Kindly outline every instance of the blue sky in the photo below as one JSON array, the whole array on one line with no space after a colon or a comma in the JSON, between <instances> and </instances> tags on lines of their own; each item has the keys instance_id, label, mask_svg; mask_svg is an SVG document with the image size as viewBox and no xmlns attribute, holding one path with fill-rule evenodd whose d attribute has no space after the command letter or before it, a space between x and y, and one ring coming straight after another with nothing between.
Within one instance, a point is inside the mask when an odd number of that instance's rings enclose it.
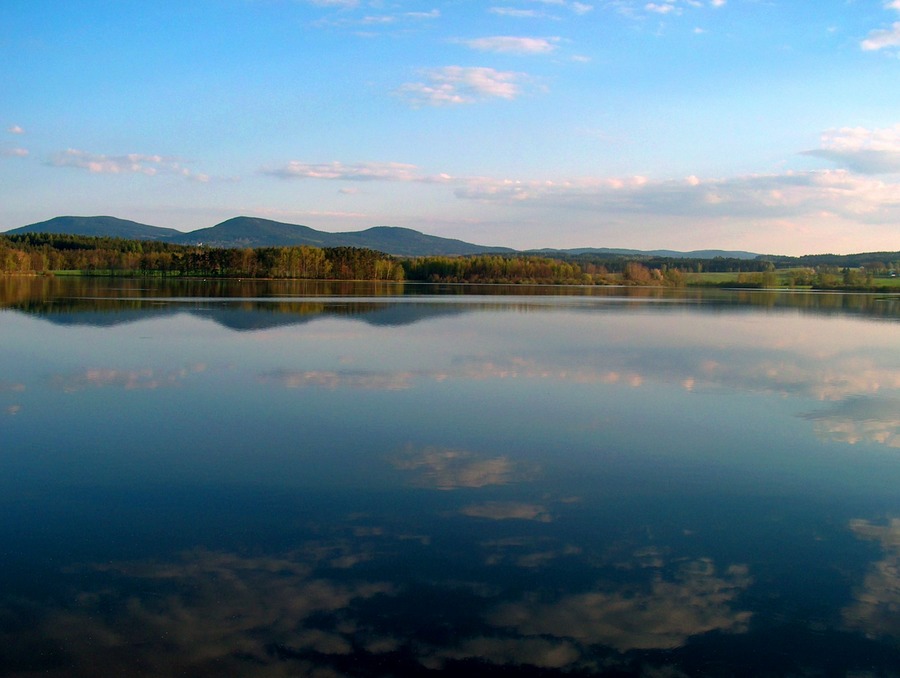
<instances>
[{"instance_id":1,"label":"blue sky","mask_svg":"<svg viewBox=\"0 0 900 678\"><path fill-rule=\"evenodd\" d=\"M531 247L723 248L792 254L900 249L900 0L583 0L157 0L153 2L6 0L0 11L0 231L62 215L111 215L189 232L238 215L258 216L338 232L389 224L485 244Z\"/></svg>"}]
</instances>

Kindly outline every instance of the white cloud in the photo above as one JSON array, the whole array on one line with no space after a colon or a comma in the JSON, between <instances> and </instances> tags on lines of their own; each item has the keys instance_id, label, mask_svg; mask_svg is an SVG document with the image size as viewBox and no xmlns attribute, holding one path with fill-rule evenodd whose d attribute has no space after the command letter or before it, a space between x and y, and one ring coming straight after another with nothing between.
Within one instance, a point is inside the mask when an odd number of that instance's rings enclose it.
<instances>
[{"instance_id":1,"label":"white cloud","mask_svg":"<svg viewBox=\"0 0 900 678\"><path fill-rule=\"evenodd\" d=\"M147 176L166 175L177 175L197 181L204 182L210 180L208 175L191 171L179 159L160 155L130 154L116 156L92 153L76 149L70 149L53 155L48 164L57 167L72 167L86 170L96 174L142 174Z\"/></svg>"},{"instance_id":2,"label":"white cloud","mask_svg":"<svg viewBox=\"0 0 900 678\"><path fill-rule=\"evenodd\" d=\"M456 190L456 197L490 203L524 204L615 213L636 213L672 216L684 215L770 218L816 214L825 210L857 219L888 220L900 218L900 183L890 183L857 176L843 170L823 171L774 175L755 175L713 180L699 180L696 176L686 180L651 181L639 176L627 178L601 178L589 177L558 181L493 179L481 177L471 178Z\"/></svg>"},{"instance_id":3,"label":"white cloud","mask_svg":"<svg viewBox=\"0 0 900 678\"><path fill-rule=\"evenodd\" d=\"M340 162L320 163L310 163L299 161L292 161L281 167L263 170L264 174L285 178L316 179L354 181L376 181L442 183L452 180L448 175L428 176L421 174L415 165L391 162L379 163L361 163L345 164Z\"/></svg>"},{"instance_id":4,"label":"white cloud","mask_svg":"<svg viewBox=\"0 0 900 678\"><path fill-rule=\"evenodd\" d=\"M558 37L544 38L518 37L508 36L495 36L461 41L470 48L480 51L527 55L528 54L547 54L557 50Z\"/></svg>"},{"instance_id":5,"label":"white cloud","mask_svg":"<svg viewBox=\"0 0 900 678\"><path fill-rule=\"evenodd\" d=\"M13 149L0 150L0 156L7 157L25 157L29 155L29 150L22 148L11 148Z\"/></svg>"},{"instance_id":6,"label":"white cloud","mask_svg":"<svg viewBox=\"0 0 900 678\"><path fill-rule=\"evenodd\" d=\"M683 14L686 7L696 10L711 8L717 9L726 5L726 0L658 0L654 1L640 0L609 0L607 5L624 15L634 17L641 16L642 12L653 14L679 16Z\"/></svg>"},{"instance_id":7,"label":"white cloud","mask_svg":"<svg viewBox=\"0 0 900 678\"><path fill-rule=\"evenodd\" d=\"M24 134L25 131L21 126L17 125L13 125L9 127L7 131L12 134L15 134L19 135Z\"/></svg>"},{"instance_id":8,"label":"white cloud","mask_svg":"<svg viewBox=\"0 0 900 678\"><path fill-rule=\"evenodd\" d=\"M533 2L538 2L547 5L557 6L566 8L578 14L583 14L593 10L593 5L589 5L581 2L565 0L530 0Z\"/></svg>"},{"instance_id":9,"label":"white cloud","mask_svg":"<svg viewBox=\"0 0 900 678\"><path fill-rule=\"evenodd\" d=\"M900 181L887 181L842 169L739 176L727 178L704 178L692 175L682 179L650 180L643 176L620 177L584 177L553 179L522 179L423 173L417 166L403 163L315 163L292 161L282 166L261 170L265 175L287 178L354 181L381 181L452 185L456 198L489 204L529 206L540 209L566 209L608 215L652 215L668 218L690 218L809 219L821 223L823 217L844 218L856 223L886 224L900 220ZM837 130L825 134L829 148L807 153L832 158L839 156L854 159L856 169L892 169L896 151L888 150L900 142L900 130L889 128L884 130L860 131ZM441 96L455 95L449 82ZM464 102L467 95L456 93Z\"/></svg>"},{"instance_id":10,"label":"white cloud","mask_svg":"<svg viewBox=\"0 0 900 678\"><path fill-rule=\"evenodd\" d=\"M667 14L674 11L677 11L677 9L671 0L663 4L651 3L647 3L644 8L648 11L663 14Z\"/></svg>"},{"instance_id":11,"label":"white cloud","mask_svg":"<svg viewBox=\"0 0 900 678\"><path fill-rule=\"evenodd\" d=\"M890 29L881 29L871 31L866 39L861 42L861 48L865 51L875 51L900 45L900 22L894 22Z\"/></svg>"},{"instance_id":12,"label":"white cloud","mask_svg":"<svg viewBox=\"0 0 900 678\"><path fill-rule=\"evenodd\" d=\"M440 10L436 9L433 9L427 12L407 12L404 16L415 19L435 19L440 18L441 14Z\"/></svg>"},{"instance_id":13,"label":"white cloud","mask_svg":"<svg viewBox=\"0 0 900 678\"><path fill-rule=\"evenodd\" d=\"M502 16L507 16L517 18L538 18L541 14L534 10L529 10L506 7L493 7L488 10L491 13Z\"/></svg>"},{"instance_id":14,"label":"white cloud","mask_svg":"<svg viewBox=\"0 0 900 678\"><path fill-rule=\"evenodd\" d=\"M441 12L438 8L426 11L386 12L361 16L351 11L359 7L357 0L311 0L313 4L325 7L337 7L340 11L314 22L313 25L318 27L343 28L390 26L398 25L402 22L417 22L434 20L441 18ZM370 5L372 9L383 10L382 4L373 2ZM360 33L360 35L370 35L370 33Z\"/></svg>"},{"instance_id":15,"label":"white cloud","mask_svg":"<svg viewBox=\"0 0 900 678\"><path fill-rule=\"evenodd\" d=\"M308 0L309 3L316 6L325 7L354 8L358 6L359 4L358 0Z\"/></svg>"},{"instance_id":16,"label":"white cloud","mask_svg":"<svg viewBox=\"0 0 900 678\"><path fill-rule=\"evenodd\" d=\"M522 94L524 85L529 82L528 76L520 72L501 71L485 67L472 67L449 66L441 68L429 69L423 72L425 80L420 82L407 83L397 88L396 93L414 106L440 106L469 104L497 98L511 100L516 98Z\"/></svg>"},{"instance_id":17,"label":"white cloud","mask_svg":"<svg viewBox=\"0 0 900 678\"><path fill-rule=\"evenodd\" d=\"M885 8L888 9L892 9L900 11L900 0L891 0L885 4Z\"/></svg>"},{"instance_id":18,"label":"white cloud","mask_svg":"<svg viewBox=\"0 0 900 678\"><path fill-rule=\"evenodd\" d=\"M870 129L859 127L852 128L848 127L826 130L821 137L821 148L805 152L805 155L820 157L833 161L863 174L875 174L900 172L900 124L888 128Z\"/></svg>"},{"instance_id":19,"label":"white cloud","mask_svg":"<svg viewBox=\"0 0 900 678\"><path fill-rule=\"evenodd\" d=\"M497 6L491 7L488 11L494 14L519 18L544 18L559 19L560 17L549 14L543 11L517 8L511 7L502 7ZM577 15L583 15L592 11L594 6L583 2L562 0L531 0L531 2L536 2L545 5L568 10Z\"/></svg>"}]
</instances>

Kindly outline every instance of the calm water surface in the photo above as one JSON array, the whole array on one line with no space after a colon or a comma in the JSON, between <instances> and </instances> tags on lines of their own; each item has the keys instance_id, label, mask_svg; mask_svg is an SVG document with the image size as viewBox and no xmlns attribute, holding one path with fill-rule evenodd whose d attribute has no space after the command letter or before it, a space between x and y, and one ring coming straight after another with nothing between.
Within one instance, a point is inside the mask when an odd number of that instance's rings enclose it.
<instances>
[{"instance_id":1,"label":"calm water surface","mask_svg":"<svg viewBox=\"0 0 900 678\"><path fill-rule=\"evenodd\" d=\"M900 299L886 296L602 289L338 285L7 278L0 288L0 676L373 676L478 674L540 676L900 676Z\"/></svg>"}]
</instances>

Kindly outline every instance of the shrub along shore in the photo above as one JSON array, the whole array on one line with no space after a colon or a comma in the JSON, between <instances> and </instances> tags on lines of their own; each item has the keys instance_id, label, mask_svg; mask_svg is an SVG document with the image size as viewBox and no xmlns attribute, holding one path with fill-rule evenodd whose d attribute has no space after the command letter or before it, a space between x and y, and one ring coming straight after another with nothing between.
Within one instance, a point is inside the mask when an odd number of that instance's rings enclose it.
<instances>
[{"instance_id":1,"label":"shrub along shore","mask_svg":"<svg viewBox=\"0 0 900 678\"><path fill-rule=\"evenodd\" d=\"M900 251L852 255L811 255L803 257L760 256L754 259L699 259L610 254L590 254L547 256L527 254L487 254L464 256L399 257L364 248L295 246L251 248L223 248L178 245L154 241L53 234L0 235L0 273L13 274L252 278L333 280L413 281L455 283L526 283L608 285L703 286L757 288L797 288L890 291L900 291Z\"/></svg>"}]
</instances>

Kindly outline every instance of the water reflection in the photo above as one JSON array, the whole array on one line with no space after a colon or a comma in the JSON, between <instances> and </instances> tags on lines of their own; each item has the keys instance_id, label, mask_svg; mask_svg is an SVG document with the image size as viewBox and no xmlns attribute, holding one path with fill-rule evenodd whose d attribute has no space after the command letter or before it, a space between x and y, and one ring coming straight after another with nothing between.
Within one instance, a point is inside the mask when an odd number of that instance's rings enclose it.
<instances>
[{"instance_id":1,"label":"water reflection","mask_svg":"<svg viewBox=\"0 0 900 678\"><path fill-rule=\"evenodd\" d=\"M470 451L435 448L431 447L420 450L407 449L404 453L394 458L391 462L396 469L410 473L411 485L422 487L428 487L440 490L452 490L462 488L477 488L495 485L504 485L525 480L534 475L533 471L526 468L525 464L516 462L504 456L488 458Z\"/></svg>"},{"instance_id":2,"label":"water reflection","mask_svg":"<svg viewBox=\"0 0 900 678\"><path fill-rule=\"evenodd\" d=\"M900 536L897 520L900 459L884 452L900 446L900 329L893 304L863 296L535 288L513 297L510 289L484 288L467 297L459 288L223 282L5 279L0 364L0 675L457 675L461 673L646 676L889 675L900 665L900 638L896 623Z\"/></svg>"},{"instance_id":3,"label":"water reflection","mask_svg":"<svg viewBox=\"0 0 900 678\"><path fill-rule=\"evenodd\" d=\"M878 639L888 638L894 642L900 642L900 618L897 613L900 608L900 519L894 518L880 525L860 518L850 522L850 529L859 539L877 542L882 550L882 558L871 563L861 584L855 592L855 601L844 609L844 620L849 628L862 630L870 637Z\"/></svg>"},{"instance_id":4,"label":"water reflection","mask_svg":"<svg viewBox=\"0 0 900 678\"><path fill-rule=\"evenodd\" d=\"M653 573L644 586L632 589L619 586L607 591L600 590L565 596L551 603L533 600L502 605L490 614L490 622L498 626L513 628L524 635L573 639L585 644L598 644L613 647L622 652L634 649L669 649L683 646L689 637L716 630L732 633L747 632L751 611L733 609L735 600L752 582L746 565L731 565L720 575L711 559L704 558L680 564L670 580L664 577L662 568Z\"/></svg>"},{"instance_id":5,"label":"water reflection","mask_svg":"<svg viewBox=\"0 0 900 678\"><path fill-rule=\"evenodd\" d=\"M606 303L635 308L656 302L678 306L698 306L709 311L763 309L775 312L795 311L820 315L857 315L874 319L897 320L900 316L900 296L884 295L694 289L517 285L458 285L344 281L185 279L173 278L155 279L7 276L0 278L0 307L35 314L53 322L93 324L107 326L146 318L148 314L163 316L183 312L201 313L233 330L255 330L306 322L316 315L354 316L375 324L406 324L435 317L504 306L524 310L552 307L564 302L592 307ZM409 305L385 305L386 300L395 302L422 297L433 303ZM472 297L482 297L486 303L472 303ZM464 306L452 302L466 299Z\"/></svg>"},{"instance_id":6,"label":"water reflection","mask_svg":"<svg viewBox=\"0 0 900 678\"><path fill-rule=\"evenodd\" d=\"M891 398L876 399L872 397L856 396L835 404L830 408L805 415L809 420L815 422L817 434L826 439L853 445L861 443L873 443L893 448L900 448L900 399Z\"/></svg>"}]
</instances>

